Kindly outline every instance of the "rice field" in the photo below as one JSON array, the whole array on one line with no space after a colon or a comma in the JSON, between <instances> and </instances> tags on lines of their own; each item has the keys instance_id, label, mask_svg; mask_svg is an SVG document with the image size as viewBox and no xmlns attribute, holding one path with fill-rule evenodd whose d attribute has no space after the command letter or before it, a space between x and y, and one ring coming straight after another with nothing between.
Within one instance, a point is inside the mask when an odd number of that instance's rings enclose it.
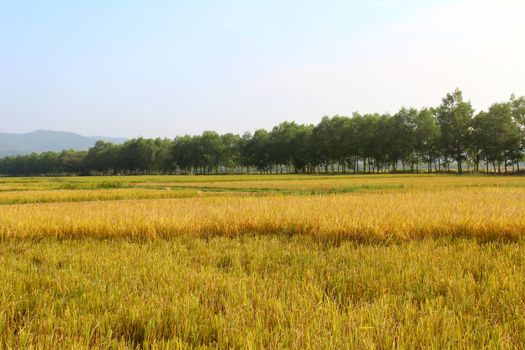
<instances>
[{"instance_id":1,"label":"rice field","mask_svg":"<svg viewBox=\"0 0 525 350\"><path fill-rule=\"evenodd\" d=\"M525 348L525 178L516 176L388 175L331 176L281 175L268 176L224 176L159 176L35 178L0 178L0 348L102 348L243 348L342 349L413 348Z\"/></svg>"}]
</instances>

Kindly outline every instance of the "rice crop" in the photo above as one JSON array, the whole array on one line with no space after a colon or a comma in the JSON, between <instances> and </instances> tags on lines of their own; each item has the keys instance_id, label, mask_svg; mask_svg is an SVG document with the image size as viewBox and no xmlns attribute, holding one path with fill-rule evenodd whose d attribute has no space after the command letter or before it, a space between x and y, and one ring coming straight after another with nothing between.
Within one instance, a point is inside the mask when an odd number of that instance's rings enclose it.
<instances>
[{"instance_id":1,"label":"rice crop","mask_svg":"<svg viewBox=\"0 0 525 350\"><path fill-rule=\"evenodd\" d=\"M443 348L525 348L525 178L514 176L452 176L442 175L310 176L290 175L282 176L160 176L41 178L0 178L0 348L99 348L103 349L136 348L312 349Z\"/></svg>"},{"instance_id":2,"label":"rice crop","mask_svg":"<svg viewBox=\"0 0 525 350\"><path fill-rule=\"evenodd\" d=\"M429 238L474 238L480 240L515 240L523 237L525 226L525 190L498 188L466 191L456 191L389 193L362 193L347 195L287 196L244 197L232 196L158 200L127 200L117 201L40 204L4 206L0 209L0 239L22 238L26 239L51 237L64 239L97 237L104 238L150 239L180 237L199 238L215 236L233 237L245 234L279 234L287 236L306 235L333 242L344 240L354 240L362 242L382 242Z\"/></svg>"}]
</instances>

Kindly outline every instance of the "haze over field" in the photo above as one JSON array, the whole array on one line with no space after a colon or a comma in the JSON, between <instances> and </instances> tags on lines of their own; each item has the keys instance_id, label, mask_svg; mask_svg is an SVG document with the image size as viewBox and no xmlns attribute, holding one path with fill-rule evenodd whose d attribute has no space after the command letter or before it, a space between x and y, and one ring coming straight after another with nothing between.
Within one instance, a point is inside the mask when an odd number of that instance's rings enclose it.
<instances>
[{"instance_id":1,"label":"haze over field","mask_svg":"<svg viewBox=\"0 0 525 350\"><path fill-rule=\"evenodd\" d=\"M283 1L248 2L207 0L198 2L91 1L75 2L53 0L49 1L0 1L0 131L21 133L37 129L67 130L87 135L170 137L187 133L197 134L206 129L240 133L258 128L269 128L284 120L295 120L300 123L315 123L324 115L350 115L353 111L394 113L403 105L418 107L437 105L444 94L460 86L477 110L485 109L495 101L507 100L512 92L525 96L524 46L520 44L525 36L524 2L520 0L398 1Z\"/></svg>"}]
</instances>

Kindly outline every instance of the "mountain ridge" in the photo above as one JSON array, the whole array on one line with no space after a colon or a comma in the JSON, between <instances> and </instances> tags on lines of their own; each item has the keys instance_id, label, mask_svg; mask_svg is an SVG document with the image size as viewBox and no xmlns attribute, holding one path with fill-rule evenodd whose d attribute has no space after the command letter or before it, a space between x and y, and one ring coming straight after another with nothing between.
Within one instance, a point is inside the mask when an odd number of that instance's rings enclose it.
<instances>
[{"instance_id":1,"label":"mountain ridge","mask_svg":"<svg viewBox=\"0 0 525 350\"><path fill-rule=\"evenodd\" d=\"M8 133L0 132L0 158L9 156L29 154L35 152L37 153L50 151L59 152L66 149L71 149L80 151L89 149L99 140L115 143L122 143L126 141L126 138L99 136L85 136L73 132L40 129L25 133Z\"/></svg>"}]
</instances>

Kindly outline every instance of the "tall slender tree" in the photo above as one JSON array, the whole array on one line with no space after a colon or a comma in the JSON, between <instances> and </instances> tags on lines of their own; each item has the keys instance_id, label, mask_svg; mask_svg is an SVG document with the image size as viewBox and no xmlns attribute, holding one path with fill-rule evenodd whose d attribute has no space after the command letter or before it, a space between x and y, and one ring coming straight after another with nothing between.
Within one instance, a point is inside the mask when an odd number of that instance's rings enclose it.
<instances>
[{"instance_id":1,"label":"tall slender tree","mask_svg":"<svg viewBox=\"0 0 525 350\"><path fill-rule=\"evenodd\" d=\"M445 156L453 159L457 164L457 170L460 175L462 172L462 164L466 156L468 146L469 134L474 111L470 102L464 101L462 91L457 89L452 93L448 93L442 101L442 103L436 110L436 115L441 131L440 141Z\"/></svg>"}]
</instances>

